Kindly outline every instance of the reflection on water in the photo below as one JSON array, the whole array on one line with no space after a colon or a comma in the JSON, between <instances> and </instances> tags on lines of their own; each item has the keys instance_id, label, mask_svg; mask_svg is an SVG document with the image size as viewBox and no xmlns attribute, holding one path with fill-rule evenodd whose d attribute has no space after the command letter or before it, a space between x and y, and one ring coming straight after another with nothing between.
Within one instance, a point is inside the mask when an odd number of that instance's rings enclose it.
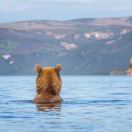
<instances>
[{"instance_id":1,"label":"reflection on water","mask_svg":"<svg viewBox=\"0 0 132 132\"><path fill-rule=\"evenodd\" d=\"M53 111L51 110L60 111L61 109L61 103L57 102L55 103L48 103L40 104L36 104L38 112L39 111L45 111L43 112L48 111Z\"/></svg>"},{"instance_id":2,"label":"reflection on water","mask_svg":"<svg viewBox=\"0 0 132 132\"><path fill-rule=\"evenodd\" d=\"M0 132L131 132L132 130L132 78L125 76L66 76L62 77L63 82L63 86L62 90L61 95L64 101L60 103L37 104L33 103L33 99L35 96L35 76L30 76L14 77L8 76L6 77L0 77Z\"/></svg>"}]
</instances>

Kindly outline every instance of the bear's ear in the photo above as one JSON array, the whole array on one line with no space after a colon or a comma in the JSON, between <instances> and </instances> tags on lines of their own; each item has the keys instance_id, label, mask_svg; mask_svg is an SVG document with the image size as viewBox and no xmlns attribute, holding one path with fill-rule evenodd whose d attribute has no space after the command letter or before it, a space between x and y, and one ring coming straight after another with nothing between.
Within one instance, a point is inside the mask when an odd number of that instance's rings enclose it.
<instances>
[{"instance_id":1,"label":"bear's ear","mask_svg":"<svg viewBox=\"0 0 132 132\"><path fill-rule=\"evenodd\" d=\"M41 73L42 69L43 69L41 65L37 64L35 66L35 70L38 74Z\"/></svg>"},{"instance_id":2,"label":"bear's ear","mask_svg":"<svg viewBox=\"0 0 132 132\"><path fill-rule=\"evenodd\" d=\"M55 67L56 72L59 73L61 69L61 64L57 64Z\"/></svg>"}]
</instances>

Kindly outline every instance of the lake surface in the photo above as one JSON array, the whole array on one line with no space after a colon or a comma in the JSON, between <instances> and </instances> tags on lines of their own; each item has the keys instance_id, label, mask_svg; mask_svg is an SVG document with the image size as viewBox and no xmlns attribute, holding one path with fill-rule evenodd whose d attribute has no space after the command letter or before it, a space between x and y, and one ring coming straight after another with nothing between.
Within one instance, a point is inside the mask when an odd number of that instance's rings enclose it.
<instances>
[{"instance_id":1,"label":"lake surface","mask_svg":"<svg viewBox=\"0 0 132 132\"><path fill-rule=\"evenodd\" d=\"M64 102L60 104L47 104L38 106L31 102L35 95L35 76L1 76L0 79L0 132L132 132L132 77L122 76L62 76L63 86L61 95L64 100Z\"/></svg>"}]
</instances>

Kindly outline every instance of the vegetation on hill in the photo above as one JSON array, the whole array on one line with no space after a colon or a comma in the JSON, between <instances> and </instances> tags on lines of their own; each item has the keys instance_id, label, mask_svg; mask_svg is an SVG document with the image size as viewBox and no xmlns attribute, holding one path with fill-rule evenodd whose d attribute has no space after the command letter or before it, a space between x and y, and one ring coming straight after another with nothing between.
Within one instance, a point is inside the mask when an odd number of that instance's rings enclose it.
<instances>
[{"instance_id":1,"label":"vegetation on hill","mask_svg":"<svg viewBox=\"0 0 132 132\"><path fill-rule=\"evenodd\" d=\"M2 75L19 75L17 74L24 75L34 74L33 68L35 64L39 63L45 66L49 65L53 66L57 64L57 63L61 63L63 68L62 72L63 74L80 75L102 75L109 74L113 71L123 70L127 69L128 65L128 61L132 56L132 51L131 53L132 45L132 28L131 17L126 17L124 18L117 18L95 19L81 19L66 21L24 21L16 22L12 23L0 24L0 66L1 64L0 73Z\"/></svg>"}]
</instances>

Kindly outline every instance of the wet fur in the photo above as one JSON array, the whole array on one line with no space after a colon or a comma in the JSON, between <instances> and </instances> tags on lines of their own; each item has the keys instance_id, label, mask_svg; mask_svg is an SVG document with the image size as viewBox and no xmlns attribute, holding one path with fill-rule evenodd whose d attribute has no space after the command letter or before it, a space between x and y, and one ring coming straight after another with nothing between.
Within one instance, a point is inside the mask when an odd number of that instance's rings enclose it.
<instances>
[{"instance_id":1,"label":"wet fur","mask_svg":"<svg viewBox=\"0 0 132 132\"><path fill-rule=\"evenodd\" d=\"M59 73L61 68L61 65L57 64L59 65L56 65L56 67L44 67L44 68L39 65L37 65L35 69L36 69L38 76L37 74L36 85L36 98L35 96L34 101L35 103L39 103L56 102L61 102L62 100L60 96L61 87L62 83Z\"/></svg>"}]
</instances>

